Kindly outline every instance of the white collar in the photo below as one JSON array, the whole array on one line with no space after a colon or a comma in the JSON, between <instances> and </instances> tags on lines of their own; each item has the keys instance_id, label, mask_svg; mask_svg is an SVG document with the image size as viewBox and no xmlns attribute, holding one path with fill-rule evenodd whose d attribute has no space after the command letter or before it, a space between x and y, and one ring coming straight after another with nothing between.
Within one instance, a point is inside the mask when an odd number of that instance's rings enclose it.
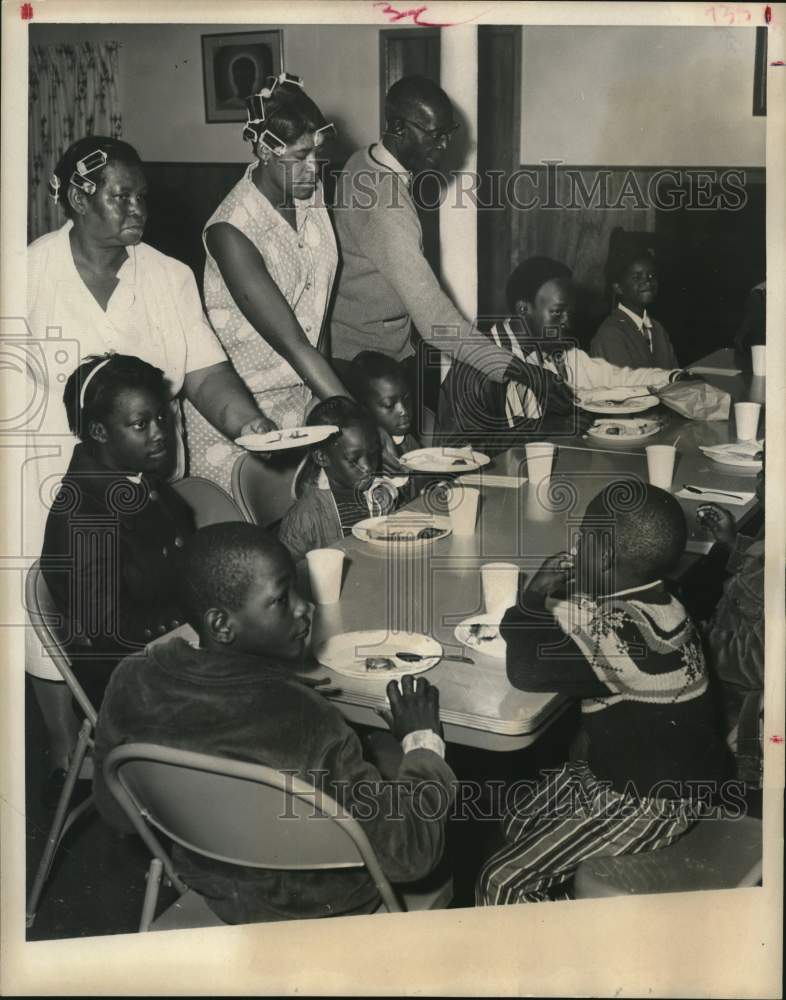
<instances>
[{"instance_id":1,"label":"white collar","mask_svg":"<svg viewBox=\"0 0 786 1000\"><path fill-rule=\"evenodd\" d=\"M392 172L398 175L409 189L412 181L412 175L384 145L381 140L370 148L369 153L372 160L385 167Z\"/></svg>"},{"instance_id":2,"label":"white collar","mask_svg":"<svg viewBox=\"0 0 786 1000\"><path fill-rule=\"evenodd\" d=\"M617 305L618 309L631 318L636 325L639 332L641 332L646 322L651 328L651 322L645 309L642 315L640 316L635 313L620 302Z\"/></svg>"}]
</instances>

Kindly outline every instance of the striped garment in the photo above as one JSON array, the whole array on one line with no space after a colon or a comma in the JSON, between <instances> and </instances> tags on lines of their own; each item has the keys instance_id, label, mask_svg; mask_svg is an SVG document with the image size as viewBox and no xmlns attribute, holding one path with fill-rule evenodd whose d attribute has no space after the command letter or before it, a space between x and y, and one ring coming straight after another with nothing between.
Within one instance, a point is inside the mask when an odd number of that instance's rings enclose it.
<instances>
[{"instance_id":1,"label":"striped garment","mask_svg":"<svg viewBox=\"0 0 786 1000\"><path fill-rule=\"evenodd\" d=\"M543 596L525 590L518 605L508 610L500 628L507 645L507 672L513 686L529 691L554 691L580 698L589 748L587 761L571 762L543 779L526 799L515 804L502 823L506 844L486 863L479 876L476 893L478 905L541 901L563 894L578 865L588 857L629 854L667 846L709 808L713 792L728 775L728 757L716 729L700 640L693 624L682 606L659 580L597 599L544 600Z\"/></svg>"},{"instance_id":2,"label":"striped garment","mask_svg":"<svg viewBox=\"0 0 786 1000\"><path fill-rule=\"evenodd\" d=\"M540 366L558 376L572 388L578 391L621 386L643 386L668 384L676 373L676 368L666 369L655 367L624 367L612 364L600 357L591 357L580 348L566 344L549 351L543 350L539 347L527 352L526 334L518 317L513 317L492 325L490 335L495 345L511 351L515 357L529 365ZM543 402L530 387L513 381L508 384L505 400L505 411L508 424L512 427L521 418L538 419L543 411Z\"/></svg>"},{"instance_id":3,"label":"striped garment","mask_svg":"<svg viewBox=\"0 0 786 1000\"><path fill-rule=\"evenodd\" d=\"M476 905L503 905L570 898L569 887L573 875L581 862L594 856L617 856L649 851L668 846L691 827L705 808L682 800L633 800L614 791L597 779L585 762L568 762L558 771L539 783L531 795L514 807L502 823L506 844L487 861L479 875L476 888Z\"/></svg>"}]
</instances>

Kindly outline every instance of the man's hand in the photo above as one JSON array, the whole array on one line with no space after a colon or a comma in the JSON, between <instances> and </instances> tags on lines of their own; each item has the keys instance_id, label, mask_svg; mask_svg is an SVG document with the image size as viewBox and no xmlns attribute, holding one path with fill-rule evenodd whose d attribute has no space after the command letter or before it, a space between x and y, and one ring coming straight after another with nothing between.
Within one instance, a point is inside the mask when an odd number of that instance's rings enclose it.
<instances>
[{"instance_id":1,"label":"man's hand","mask_svg":"<svg viewBox=\"0 0 786 1000\"><path fill-rule=\"evenodd\" d=\"M562 593L566 591L567 585L573 577L574 563L572 555L568 552L562 551L548 558L544 562L528 583L527 590L546 597L558 592Z\"/></svg>"},{"instance_id":2,"label":"man's hand","mask_svg":"<svg viewBox=\"0 0 786 1000\"><path fill-rule=\"evenodd\" d=\"M698 521L711 532L716 541L730 549L734 546L738 532L733 517L729 511L715 504L705 504L698 507L696 516Z\"/></svg>"},{"instance_id":3,"label":"man's hand","mask_svg":"<svg viewBox=\"0 0 786 1000\"><path fill-rule=\"evenodd\" d=\"M381 709L377 712L385 721L396 739L400 741L409 733L421 730L431 730L441 736L441 727L439 719L439 693L437 688L429 683L425 678L405 674L400 683L394 680L389 683L386 690L390 707L390 712Z\"/></svg>"}]
</instances>

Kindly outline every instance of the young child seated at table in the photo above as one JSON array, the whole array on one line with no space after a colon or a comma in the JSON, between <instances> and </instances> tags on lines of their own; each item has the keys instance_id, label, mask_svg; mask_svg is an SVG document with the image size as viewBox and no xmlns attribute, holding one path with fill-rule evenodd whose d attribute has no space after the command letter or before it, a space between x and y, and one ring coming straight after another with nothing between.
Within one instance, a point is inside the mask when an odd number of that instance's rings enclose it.
<instances>
[{"instance_id":1,"label":"young child seated at table","mask_svg":"<svg viewBox=\"0 0 786 1000\"><path fill-rule=\"evenodd\" d=\"M386 472L394 473L402 471L399 460L403 454L421 447L420 440L412 433L413 413L412 390L408 384L403 367L391 357L374 351L363 351L354 358L347 370L349 387L357 400L368 409L378 424L383 451L382 456L383 467Z\"/></svg>"},{"instance_id":2,"label":"young child seated at table","mask_svg":"<svg viewBox=\"0 0 786 1000\"><path fill-rule=\"evenodd\" d=\"M502 821L505 846L488 860L479 874L476 893L479 906L564 898L570 880L581 861L596 855L620 855L665 847L691 827L694 820L707 812L709 794L726 776L726 751L714 727L714 716L700 638L689 616L664 585L664 576L677 565L686 544L687 528L681 506L669 493L632 479L609 484L588 505L571 553L562 552L546 560L505 614L500 630L507 644L507 676L516 688L536 692L554 691L580 699L588 744L586 760L570 761L525 791Z\"/></svg>"},{"instance_id":3,"label":"young child seated at table","mask_svg":"<svg viewBox=\"0 0 786 1000\"><path fill-rule=\"evenodd\" d=\"M511 447L522 434L529 438L558 430L569 434L570 426L563 421L560 427L547 419L552 412L560 417L561 400L555 409L555 383L567 388L572 396L583 391L624 386L660 386L680 376L680 371L649 367L631 368L615 366L600 358L592 358L569 338L575 296L569 267L548 258L534 257L519 264L508 279L507 296L513 315L492 327L490 335L497 345L507 349L522 362L523 371L541 371L542 381L511 382L506 386L479 380L466 365L452 365L441 389L439 417L440 441L444 433L495 449ZM583 426L573 413L574 433ZM593 422L587 413L584 424Z\"/></svg>"},{"instance_id":4,"label":"young child seated at table","mask_svg":"<svg viewBox=\"0 0 786 1000\"><path fill-rule=\"evenodd\" d=\"M589 354L621 367L653 367L673 369L678 367L677 359L667 332L661 324L647 313L647 307L653 303L658 293L658 271L654 259L649 253L639 250L623 255L611 265L612 288L618 303L613 311L601 324L591 342Z\"/></svg>"},{"instance_id":5,"label":"young child seated at table","mask_svg":"<svg viewBox=\"0 0 786 1000\"><path fill-rule=\"evenodd\" d=\"M762 742L764 675L764 571L765 545L764 526L753 539L738 533L733 516L727 509L715 504L705 504L698 507L696 518L712 532L727 577L723 594L706 631L711 668L719 680L723 717L728 744L735 757L737 777L753 789L762 788L763 748ZM757 477L756 494L760 504L764 505L764 451L761 451L762 467Z\"/></svg>"},{"instance_id":6,"label":"young child seated at table","mask_svg":"<svg viewBox=\"0 0 786 1000\"><path fill-rule=\"evenodd\" d=\"M423 678L408 676L388 684L388 723L403 752L395 784L383 781L375 767L363 758L359 738L313 680L298 675L310 626L308 606L295 589L295 567L284 547L258 526L240 522L219 524L200 529L187 545L182 563L188 622L199 632L197 648L175 636L123 661L114 673L99 716L95 744L95 803L105 820L122 832L130 827L103 780L102 763L111 750L120 744L141 741L267 765L317 785L359 819L389 880L405 884L425 877L439 862L445 845L446 807L453 798L455 776L444 760L444 744L439 734L438 691ZM322 917L371 912L380 904L376 888L365 870L285 871L245 868L200 856L174 845L173 856L179 874L226 923Z\"/></svg>"},{"instance_id":7,"label":"young child seated at table","mask_svg":"<svg viewBox=\"0 0 786 1000\"><path fill-rule=\"evenodd\" d=\"M183 602L175 565L176 555L194 529L191 510L166 481L174 456L169 389L162 371L136 357L113 354L88 359L69 376L63 398L71 430L80 439L51 508L47 522L40 566L57 610L61 612L69 638L66 645L75 675L97 708L111 672L121 658L183 621Z\"/></svg>"},{"instance_id":8,"label":"young child seated at table","mask_svg":"<svg viewBox=\"0 0 786 1000\"><path fill-rule=\"evenodd\" d=\"M378 476L381 457L381 445L377 427L371 414L357 403L346 397L335 396L323 401L312 410L307 419L307 426L338 426L338 431L313 448L299 475L302 493L282 520L278 535L296 562L312 549L330 546L350 533L355 524L368 517L386 515L394 509L398 501L397 487L389 480Z\"/></svg>"}]
</instances>

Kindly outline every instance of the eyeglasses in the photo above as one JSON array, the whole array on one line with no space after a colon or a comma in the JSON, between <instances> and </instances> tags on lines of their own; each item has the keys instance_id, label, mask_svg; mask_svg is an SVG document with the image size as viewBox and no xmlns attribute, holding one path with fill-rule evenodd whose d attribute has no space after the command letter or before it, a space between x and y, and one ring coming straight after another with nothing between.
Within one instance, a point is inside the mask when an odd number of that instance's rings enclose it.
<instances>
[{"instance_id":1,"label":"eyeglasses","mask_svg":"<svg viewBox=\"0 0 786 1000\"><path fill-rule=\"evenodd\" d=\"M454 134L460 127L460 123L453 124L450 128L442 130L428 129L413 120L402 118L401 120L416 127L420 131L431 141L436 144L443 141L450 142Z\"/></svg>"}]
</instances>

